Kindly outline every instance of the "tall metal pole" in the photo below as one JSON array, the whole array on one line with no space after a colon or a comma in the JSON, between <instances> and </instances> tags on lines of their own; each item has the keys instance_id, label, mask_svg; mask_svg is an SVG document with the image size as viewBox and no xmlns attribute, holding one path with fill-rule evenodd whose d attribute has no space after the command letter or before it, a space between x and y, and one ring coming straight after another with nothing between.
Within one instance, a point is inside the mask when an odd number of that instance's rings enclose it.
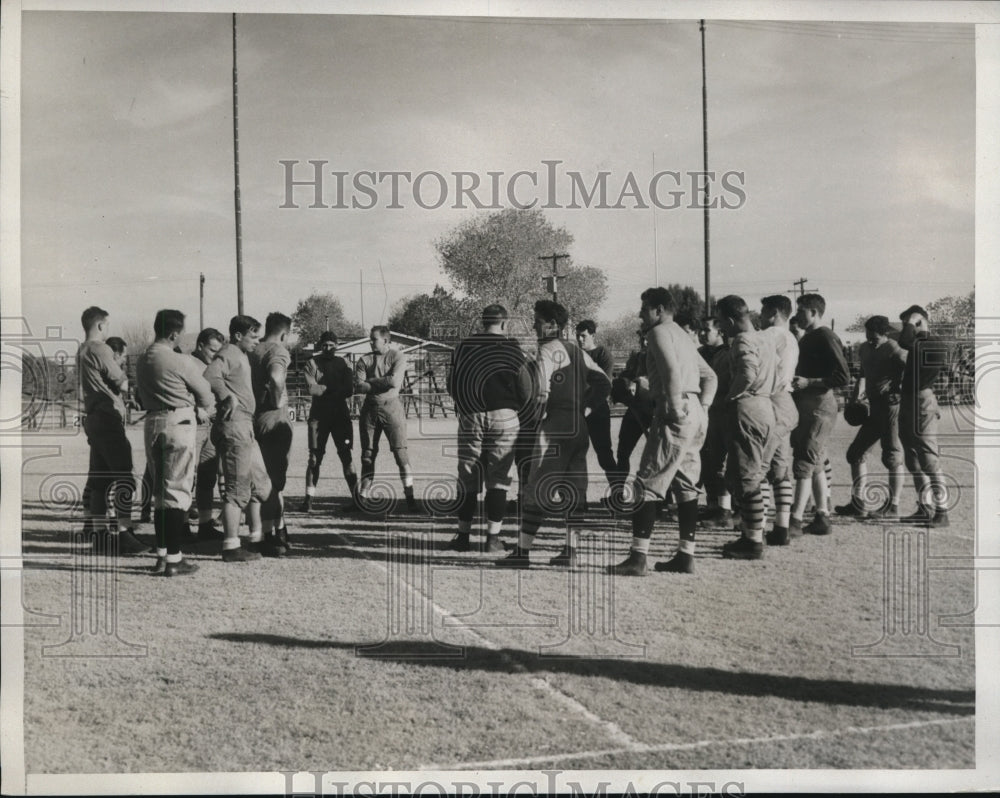
<instances>
[{"instance_id":1,"label":"tall metal pole","mask_svg":"<svg viewBox=\"0 0 1000 798\"><path fill-rule=\"evenodd\" d=\"M706 56L705 39L705 22L703 18L700 22L702 65L702 91L703 113L703 169L705 173L704 202L704 258L705 300L706 316L712 315L711 301L710 256L709 213L708 149L707 104Z\"/></svg>"},{"instance_id":2,"label":"tall metal pole","mask_svg":"<svg viewBox=\"0 0 1000 798\"><path fill-rule=\"evenodd\" d=\"M368 329L365 327L364 314L363 280L363 270L359 269L359 287L360 301L361 323L363 329Z\"/></svg>"},{"instance_id":3,"label":"tall metal pole","mask_svg":"<svg viewBox=\"0 0 1000 798\"><path fill-rule=\"evenodd\" d=\"M234 191L235 211L236 246L237 290L238 314L244 315L244 297L243 276L241 206L239 156L238 115L238 90L236 13L232 14L233 58L232 82L233 88L233 121L234 143L234 173L235 187Z\"/></svg>"},{"instance_id":4,"label":"tall metal pole","mask_svg":"<svg viewBox=\"0 0 1000 798\"><path fill-rule=\"evenodd\" d=\"M204 295L205 277L203 273L200 273L199 290L199 331L204 329Z\"/></svg>"}]
</instances>

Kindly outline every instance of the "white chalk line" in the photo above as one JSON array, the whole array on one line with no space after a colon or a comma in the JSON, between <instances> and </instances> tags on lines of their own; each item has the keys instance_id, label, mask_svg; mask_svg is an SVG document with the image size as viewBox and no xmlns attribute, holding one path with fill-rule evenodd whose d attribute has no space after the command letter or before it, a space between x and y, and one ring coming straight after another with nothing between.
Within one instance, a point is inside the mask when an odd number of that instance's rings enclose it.
<instances>
[{"instance_id":1,"label":"white chalk line","mask_svg":"<svg viewBox=\"0 0 1000 798\"><path fill-rule=\"evenodd\" d=\"M616 724L600 717L576 699L556 687L545 678L531 675L530 681L533 686L546 692L551 697L563 704L595 725L601 726L610 737L630 750L642 744L633 738ZM426 600L437 616L451 618L450 628L460 629L478 641L484 648L498 652L502 661L506 663L512 672L525 675L531 674L526 667L502 651L500 645L481 634L473 628L464 624L450 612L434 602L431 597L410 583L405 578L399 577L409 590ZM387 576L389 570L378 560L369 560L378 566ZM337 532L342 538L349 538L345 533Z\"/></svg>"},{"instance_id":2,"label":"white chalk line","mask_svg":"<svg viewBox=\"0 0 1000 798\"><path fill-rule=\"evenodd\" d=\"M650 745L638 743L628 747L506 759L444 764L421 765L418 769L447 771L454 770L499 770L579 759L593 759L604 756L641 753L663 753L732 745L745 745L804 740L824 740L852 734L874 734L934 726L943 726L974 722L973 715L961 718L920 721L865 727L846 727L830 730L818 730L808 733L714 740L704 740L687 743L669 743Z\"/></svg>"}]
</instances>

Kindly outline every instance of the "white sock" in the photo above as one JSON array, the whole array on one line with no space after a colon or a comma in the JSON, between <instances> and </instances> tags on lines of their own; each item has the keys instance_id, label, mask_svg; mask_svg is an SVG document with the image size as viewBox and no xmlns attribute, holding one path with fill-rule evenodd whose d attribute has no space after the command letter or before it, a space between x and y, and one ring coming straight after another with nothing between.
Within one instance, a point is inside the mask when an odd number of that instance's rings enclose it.
<instances>
[{"instance_id":1,"label":"white sock","mask_svg":"<svg viewBox=\"0 0 1000 798\"><path fill-rule=\"evenodd\" d=\"M752 541L756 543L763 543L763 528L759 529L748 529L746 532L746 537Z\"/></svg>"},{"instance_id":2,"label":"white sock","mask_svg":"<svg viewBox=\"0 0 1000 798\"><path fill-rule=\"evenodd\" d=\"M633 537L631 547L632 550L642 554L648 554L651 538L645 538Z\"/></svg>"},{"instance_id":3,"label":"white sock","mask_svg":"<svg viewBox=\"0 0 1000 798\"><path fill-rule=\"evenodd\" d=\"M239 537L234 537L230 538L228 536L222 543L222 550L231 550L240 548L241 544Z\"/></svg>"},{"instance_id":4,"label":"white sock","mask_svg":"<svg viewBox=\"0 0 1000 798\"><path fill-rule=\"evenodd\" d=\"M679 541L678 551L693 556L695 552L695 541L683 539Z\"/></svg>"},{"instance_id":5,"label":"white sock","mask_svg":"<svg viewBox=\"0 0 1000 798\"><path fill-rule=\"evenodd\" d=\"M249 536L249 541L252 543L260 543L263 539L263 530L251 530Z\"/></svg>"},{"instance_id":6,"label":"white sock","mask_svg":"<svg viewBox=\"0 0 1000 798\"><path fill-rule=\"evenodd\" d=\"M167 548L157 548L156 551L157 558L167 558Z\"/></svg>"},{"instance_id":7,"label":"white sock","mask_svg":"<svg viewBox=\"0 0 1000 798\"><path fill-rule=\"evenodd\" d=\"M181 562L183 558L182 553L178 553L174 554L166 554L166 562L175 564Z\"/></svg>"},{"instance_id":8,"label":"white sock","mask_svg":"<svg viewBox=\"0 0 1000 798\"><path fill-rule=\"evenodd\" d=\"M315 486L307 486L306 489L306 495L311 497L316 495L316 490Z\"/></svg>"},{"instance_id":9,"label":"white sock","mask_svg":"<svg viewBox=\"0 0 1000 798\"><path fill-rule=\"evenodd\" d=\"M488 521L487 526L487 534L490 536L497 536L500 534L502 526L502 521Z\"/></svg>"},{"instance_id":10,"label":"white sock","mask_svg":"<svg viewBox=\"0 0 1000 798\"><path fill-rule=\"evenodd\" d=\"M721 508L725 510L732 510L732 504L731 497L728 493L718 498L718 503Z\"/></svg>"}]
</instances>

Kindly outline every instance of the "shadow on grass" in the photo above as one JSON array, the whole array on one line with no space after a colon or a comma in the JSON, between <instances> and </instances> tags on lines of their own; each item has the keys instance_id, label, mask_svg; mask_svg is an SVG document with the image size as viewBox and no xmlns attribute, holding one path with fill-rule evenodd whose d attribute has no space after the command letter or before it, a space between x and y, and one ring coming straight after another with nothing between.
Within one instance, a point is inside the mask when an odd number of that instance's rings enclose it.
<instances>
[{"instance_id":1,"label":"shadow on grass","mask_svg":"<svg viewBox=\"0 0 1000 798\"><path fill-rule=\"evenodd\" d=\"M363 643L308 639L261 633L219 633L208 635L209 639L292 648L325 649L353 651L360 657L407 663L419 666L490 672L512 673L512 663L530 673L545 672L609 678L641 685L756 697L770 696L786 700L889 709L904 709L960 715L973 715L975 711L975 691L928 688L905 685L869 683L750 672L740 672L667 663L608 658L568 656L562 657L540 656L532 652L508 648L493 650L475 646L460 647L458 656L452 652L456 647L434 641L392 641L381 646Z\"/></svg>"}]
</instances>

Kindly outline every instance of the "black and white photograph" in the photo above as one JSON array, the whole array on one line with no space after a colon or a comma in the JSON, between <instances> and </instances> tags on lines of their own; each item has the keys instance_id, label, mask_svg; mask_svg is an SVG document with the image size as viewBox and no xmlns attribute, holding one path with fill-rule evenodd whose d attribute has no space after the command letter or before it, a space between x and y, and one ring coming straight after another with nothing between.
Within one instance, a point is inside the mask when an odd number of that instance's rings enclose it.
<instances>
[{"instance_id":1,"label":"black and white photograph","mask_svg":"<svg viewBox=\"0 0 1000 798\"><path fill-rule=\"evenodd\" d=\"M44 2L4 3L0 36L1 473L3 794L541 795L738 795L768 791L975 792L1000 786L995 743L1000 596L997 485L998 230L1000 3L392 2Z\"/></svg>"}]
</instances>

